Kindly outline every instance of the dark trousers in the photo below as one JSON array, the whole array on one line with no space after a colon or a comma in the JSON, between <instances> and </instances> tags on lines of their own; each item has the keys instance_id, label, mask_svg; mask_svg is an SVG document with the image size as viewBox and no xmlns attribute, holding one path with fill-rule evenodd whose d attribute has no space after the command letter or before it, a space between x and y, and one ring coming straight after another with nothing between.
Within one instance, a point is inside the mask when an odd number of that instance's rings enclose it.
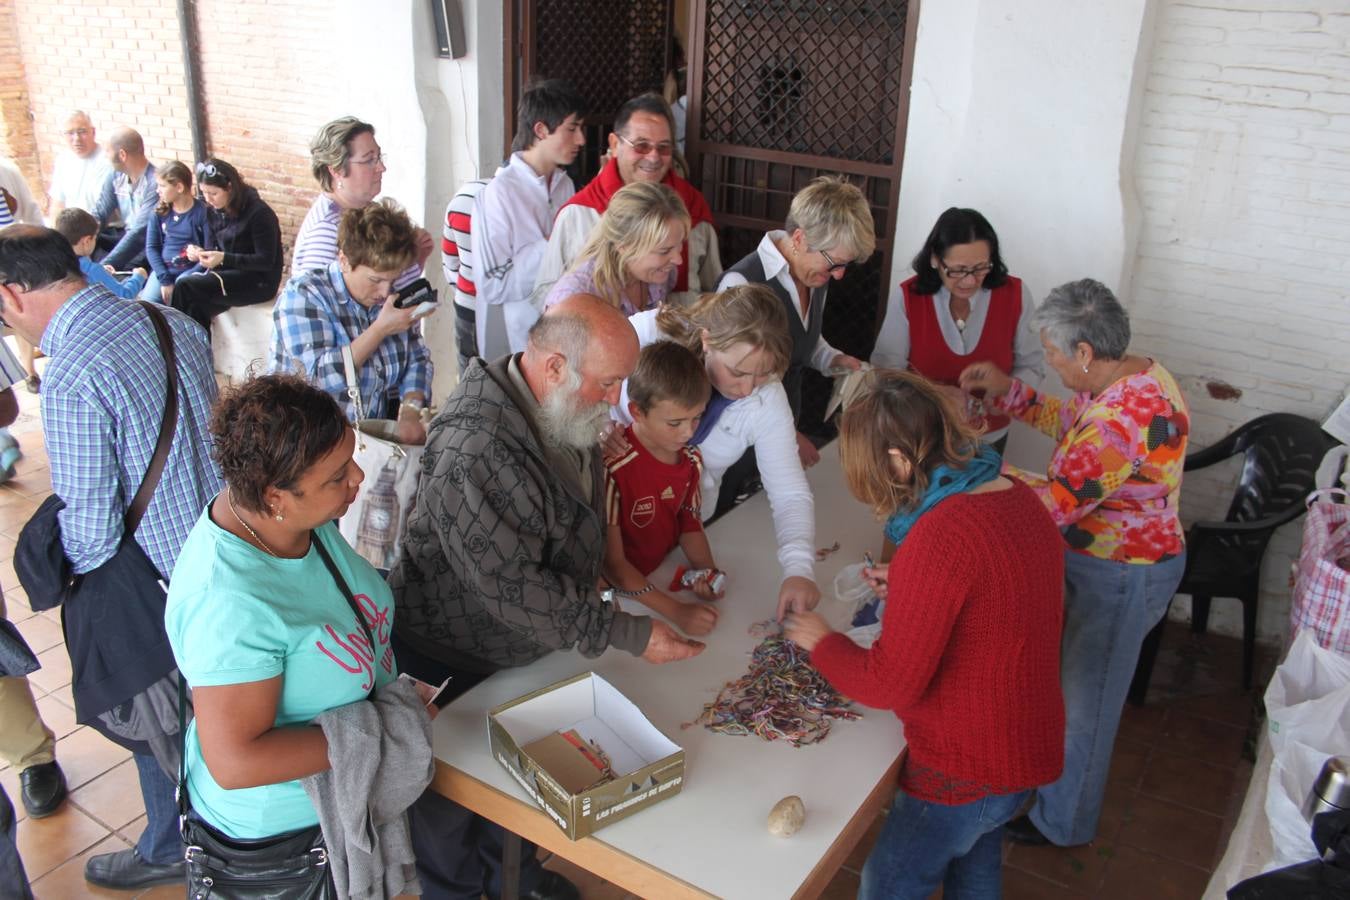
<instances>
[{"instance_id":1,"label":"dark trousers","mask_svg":"<svg viewBox=\"0 0 1350 900\"><path fill-rule=\"evenodd\" d=\"M459 373L462 378L470 361L479 354L476 337L476 311L453 303L456 318L455 325L455 335Z\"/></svg>"},{"instance_id":2,"label":"dark trousers","mask_svg":"<svg viewBox=\"0 0 1350 900\"><path fill-rule=\"evenodd\" d=\"M411 836L424 900L477 900L483 893L493 899L501 896L503 847L507 833L501 826L428 789L409 811ZM399 670L432 684L439 684L448 676L452 678L450 690L454 696L461 695L487 676L458 671L409 647L394 634L392 644ZM522 840L519 892L526 895L536 888L543 871L537 858L535 844ZM481 741L482 734L464 738Z\"/></svg>"},{"instance_id":3,"label":"dark trousers","mask_svg":"<svg viewBox=\"0 0 1350 900\"><path fill-rule=\"evenodd\" d=\"M16 827L15 812L11 802L4 790L0 785L0 900L32 900L33 896L31 892L22 861L18 854L15 835Z\"/></svg>"},{"instance_id":4,"label":"dark trousers","mask_svg":"<svg viewBox=\"0 0 1350 900\"><path fill-rule=\"evenodd\" d=\"M274 278L257 273L217 268L211 272L196 273L176 279L170 303L172 307L187 314L210 332L211 320L220 313L233 307L271 301L276 295L277 283Z\"/></svg>"}]
</instances>

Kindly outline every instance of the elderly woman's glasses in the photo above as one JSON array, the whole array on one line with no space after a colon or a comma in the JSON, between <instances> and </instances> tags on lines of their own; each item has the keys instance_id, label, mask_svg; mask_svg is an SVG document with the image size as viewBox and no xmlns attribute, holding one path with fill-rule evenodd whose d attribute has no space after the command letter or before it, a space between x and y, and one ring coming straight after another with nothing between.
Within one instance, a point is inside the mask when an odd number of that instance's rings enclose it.
<instances>
[{"instance_id":1,"label":"elderly woman's glasses","mask_svg":"<svg viewBox=\"0 0 1350 900\"><path fill-rule=\"evenodd\" d=\"M981 278L993 269L992 264L987 262L971 267L951 267L944 262L939 264L948 278L958 281L968 277Z\"/></svg>"},{"instance_id":2,"label":"elderly woman's glasses","mask_svg":"<svg viewBox=\"0 0 1350 900\"><path fill-rule=\"evenodd\" d=\"M629 144L639 156L648 156L654 149L661 157L671 156L674 150L674 143L668 142L654 143L644 139L633 141L623 135L616 135L623 141Z\"/></svg>"},{"instance_id":3,"label":"elderly woman's glasses","mask_svg":"<svg viewBox=\"0 0 1350 900\"><path fill-rule=\"evenodd\" d=\"M853 261L837 263L823 250L816 250L824 258L828 265L827 271L831 274L842 273L846 271L853 263Z\"/></svg>"},{"instance_id":4,"label":"elderly woman's glasses","mask_svg":"<svg viewBox=\"0 0 1350 900\"><path fill-rule=\"evenodd\" d=\"M353 159L349 160L351 164L366 166L378 166L382 163L388 164L388 157L382 153L378 152L368 157L361 159Z\"/></svg>"}]
</instances>

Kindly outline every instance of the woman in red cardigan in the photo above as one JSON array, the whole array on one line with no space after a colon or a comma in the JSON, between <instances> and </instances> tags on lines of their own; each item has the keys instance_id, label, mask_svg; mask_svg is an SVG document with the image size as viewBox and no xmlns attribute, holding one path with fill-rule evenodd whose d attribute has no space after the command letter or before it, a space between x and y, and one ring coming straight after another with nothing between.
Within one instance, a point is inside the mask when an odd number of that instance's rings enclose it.
<instances>
[{"instance_id":1,"label":"woman in red cardigan","mask_svg":"<svg viewBox=\"0 0 1350 900\"><path fill-rule=\"evenodd\" d=\"M1031 292L1020 279L1010 274L1001 256L998 236L989 222L978 210L953 207L942 213L912 263L915 275L901 283L893 293L870 360L874 366L912 370L938 383L952 401L966 405L967 399L956 386L959 374L970 363L988 359L1004 373L1034 384L1045 376L1044 358L1037 331L1029 325L1034 308ZM970 408L971 420L985 429L982 439L1003 452L1010 418L999 410Z\"/></svg>"},{"instance_id":2,"label":"woman in red cardigan","mask_svg":"<svg viewBox=\"0 0 1350 900\"><path fill-rule=\"evenodd\" d=\"M1059 678L1059 651L1063 602L1062 540L1052 520L1029 488L999 475L999 457L958 417L934 384L911 373L876 369L868 385L842 416L840 453L846 481L852 493L886 519L886 536L898 546L888 567L864 570L884 604L881 635L870 649L862 649L814 613L795 613L785 622L786 635L811 653L811 662L839 691L869 706L893 710L904 723L907 746L893 808L863 870L860 898L927 898L941 884L946 898L999 897L1002 827L1021 810L1033 789L1058 778L1063 762L1064 713Z\"/></svg>"}]
</instances>

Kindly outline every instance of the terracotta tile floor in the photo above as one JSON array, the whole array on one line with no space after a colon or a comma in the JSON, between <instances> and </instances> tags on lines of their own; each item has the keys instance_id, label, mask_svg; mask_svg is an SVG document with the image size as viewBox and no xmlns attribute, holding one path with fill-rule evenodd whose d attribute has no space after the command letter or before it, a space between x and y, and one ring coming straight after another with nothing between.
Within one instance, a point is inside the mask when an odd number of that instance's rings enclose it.
<instances>
[{"instance_id":1,"label":"terracotta tile floor","mask_svg":"<svg viewBox=\"0 0 1350 900\"><path fill-rule=\"evenodd\" d=\"M1127 705L1113 762L1104 813L1096 842L1073 849L1006 847L1004 885L1008 900L1075 898L1199 898L1234 822L1252 768L1241 756L1251 723L1255 695L1239 692L1240 646L1238 641L1214 636L1192 636L1183 625L1169 626L1155 672L1148 705L1140 709ZM21 416L12 429L24 452L16 478L0 486L0 579L10 616L40 656L44 668L29 678L45 721L58 735L58 756L71 786L70 800L54 817L28 821L19 802L17 772L0 768L0 781L16 804L19 848L38 900L60 900L96 896L133 896L94 888L83 881L83 862L91 855L132 845L144 822L136 775L129 754L74 721L69 665L56 611L33 614L11 568L15 537L38 503L50 492L49 471L35 396L19 389ZM857 896L859 871L881 827L878 819L822 895L830 900ZM547 864L574 879L586 900L623 900L627 892L556 858ZM138 897L182 897L176 885L143 892ZM1259 671L1268 674L1272 660L1263 658Z\"/></svg>"}]
</instances>

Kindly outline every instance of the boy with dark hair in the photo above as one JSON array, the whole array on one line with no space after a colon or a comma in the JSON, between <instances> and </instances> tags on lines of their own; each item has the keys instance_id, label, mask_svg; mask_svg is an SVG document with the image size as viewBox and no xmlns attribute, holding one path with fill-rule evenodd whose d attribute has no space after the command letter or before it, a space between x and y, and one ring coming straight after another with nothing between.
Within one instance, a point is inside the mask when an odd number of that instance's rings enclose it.
<instances>
[{"instance_id":1,"label":"boy with dark hair","mask_svg":"<svg viewBox=\"0 0 1350 900\"><path fill-rule=\"evenodd\" d=\"M111 269L92 261L91 256L94 251L99 231L98 219L84 210L76 207L68 207L58 214L53 226L71 245L79 260L80 271L89 283L101 285L121 299L135 299L145 284L148 274L144 267L136 267L126 281L119 281L113 274Z\"/></svg>"},{"instance_id":2,"label":"boy with dark hair","mask_svg":"<svg viewBox=\"0 0 1350 900\"><path fill-rule=\"evenodd\" d=\"M721 581L700 517L702 461L698 449L689 446L712 391L702 362L692 351L672 341L659 341L644 348L628 381L628 410L634 422L624 431L630 450L607 465L606 507L608 523L605 574L618 596L635 599L691 635L708 634L717 622L717 610L709 604L681 602L649 582L647 577L676 545L681 547L692 569L684 582L671 585L689 587L704 601L722 596Z\"/></svg>"},{"instance_id":3,"label":"boy with dark hair","mask_svg":"<svg viewBox=\"0 0 1350 900\"><path fill-rule=\"evenodd\" d=\"M557 214L576 191L564 168L572 163L586 140L581 125L586 103L568 81L547 80L528 87L521 99L512 155L478 195L471 228L477 291L476 325L479 354L487 360L524 350L528 330L540 314L530 301L539 265Z\"/></svg>"}]
</instances>

